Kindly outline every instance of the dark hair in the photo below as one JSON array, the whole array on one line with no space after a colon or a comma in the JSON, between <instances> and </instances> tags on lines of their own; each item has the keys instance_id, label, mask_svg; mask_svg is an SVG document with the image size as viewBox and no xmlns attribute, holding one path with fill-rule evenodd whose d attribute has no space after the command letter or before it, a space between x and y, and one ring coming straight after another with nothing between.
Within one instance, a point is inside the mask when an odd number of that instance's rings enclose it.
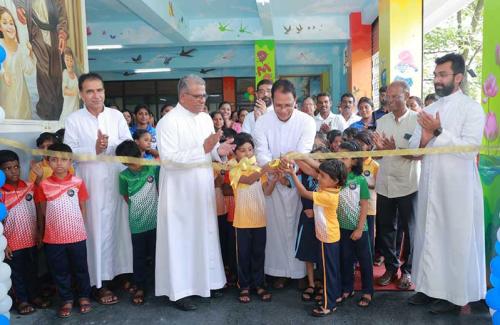
<instances>
[{"instance_id":1,"label":"dark hair","mask_svg":"<svg viewBox=\"0 0 500 325\"><path fill-rule=\"evenodd\" d=\"M366 103L372 107L373 108L374 106L373 102L370 98L366 97L361 97L358 101L358 109L359 107L362 103Z\"/></svg>"},{"instance_id":2,"label":"dark hair","mask_svg":"<svg viewBox=\"0 0 500 325\"><path fill-rule=\"evenodd\" d=\"M344 130L342 135L346 137L350 137L354 138L359 131L357 128L352 127L348 127L348 128Z\"/></svg>"},{"instance_id":3,"label":"dark hair","mask_svg":"<svg viewBox=\"0 0 500 325\"><path fill-rule=\"evenodd\" d=\"M329 97L327 98L331 99L330 95L327 93L325 92L321 92L316 95L316 99L319 99L319 97Z\"/></svg>"},{"instance_id":4,"label":"dark hair","mask_svg":"<svg viewBox=\"0 0 500 325\"><path fill-rule=\"evenodd\" d=\"M336 137L340 136L340 137L342 136L342 132L339 130L334 129L334 130L329 131L327 134L327 139L330 144L334 141Z\"/></svg>"},{"instance_id":5,"label":"dark hair","mask_svg":"<svg viewBox=\"0 0 500 325\"><path fill-rule=\"evenodd\" d=\"M432 94L429 94L425 97L424 102L428 102L426 101L431 100L434 102L438 100L440 98L434 93L430 93Z\"/></svg>"},{"instance_id":6,"label":"dark hair","mask_svg":"<svg viewBox=\"0 0 500 325\"><path fill-rule=\"evenodd\" d=\"M337 180L339 186L344 186L347 178L347 171L344 164L339 160L335 159L331 159L333 160L327 160L323 162L319 165L319 170L325 173L333 180Z\"/></svg>"},{"instance_id":7,"label":"dark hair","mask_svg":"<svg viewBox=\"0 0 500 325\"><path fill-rule=\"evenodd\" d=\"M46 132L42 132L36 140L36 146L39 147L45 142L47 141L51 141L54 143L55 143L59 142L55 134L54 133Z\"/></svg>"},{"instance_id":8,"label":"dark hair","mask_svg":"<svg viewBox=\"0 0 500 325\"><path fill-rule=\"evenodd\" d=\"M56 138L59 141L57 142L63 143L64 139L65 132L65 128L60 128L62 129L57 130L54 134Z\"/></svg>"},{"instance_id":9,"label":"dark hair","mask_svg":"<svg viewBox=\"0 0 500 325\"><path fill-rule=\"evenodd\" d=\"M88 80L98 80L102 82L104 86L104 82L103 79L99 74L92 72L88 72L90 73L82 74L78 79L78 85L80 92L83 88L83 83Z\"/></svg>"},{"instance_id":10,"label":"dark hair","mask_svg":"<svg viewBox=\"0 0 500 325\"><path fill-rule=\"evenodd\" d=\"M152 114L148 106L149 105L144 104L140 104L136 106L134 110L134 115L137 115L138 113L141 109L145 109L148 113L149 115L153 115Z\"/></svg>"},{"instance_id":11,"label":"dark hair","mask_svg":"<svg viewBox=\"0 0 500 325\"><path fill-rule=\"evenodd\" d=\"M250 134L243 132L241 132L234 137L234 141L233 143L235 146L235 151L240 147L246 143L250 143L254 148L254 142L252 137Z\"/></svg>"},{"instance_id":12,"label":"dark hair","mask_svg":"<svg viewBox=\"0 0 500 325\"><path fill-rule=\"evenodd\" d=\"M323 133L319 131L317 132L316 132L314 141L316 141L318 139L320 140L322 144L318 146L315 144L313 145L313 149L316 149L320 147L324 147L328 145L329 144L328 141L327 136Z\"/></svg>"},{"instance_id":13,"label":"dark hair","mask_svg":"<svg viewBox=\"0 0 500 325\"><path fill-rule=\"evenodd\" d=\"M341 96L340 101L342 101L345 97L349 97L353 99L353 102L356 102L356 100L353 94L348 92L346 93L345 93Z\"/></svg>"},{"instance_id":14,"label":"dark hair","mask_svg":"<svg viewBox=\"0 0 500 325\"><path fill-rule=\"evenodd\" d=\"M4 163L12 161L18 161L19 163L19 156L14 151L8 150L0 150L0 165L1 167Z\"/></svg>"},{"instance_id":15,"label":"dark hair","mask_svg":"<svg viewBox=\"0 0 500 325\"><path fill-rule=\"evenodd\" d=\"M132 140L125 140L117 146L115 152L116 156L122 156L129 157L140 158L142 157L140 149L138 145Z\"/></svg>"},{"instance_id":16,"label":"dark hair","mask_svg":"<svg viewBox=\"0 0 500 325\"><path fill-rule=\"evenodd\" d=\"M454 74L464 74L465 72L465 64L463 56L459 54L455 53L450 53L436 59L435 62L436 65L440 65L445 63L447 62L451 62L452 64L452 69Z\"/></svg>"},{"instance_id":17,"label":"dark hair","mask_svg":"<svg viewBox=\"0 0 500 325\"><path fill-rule=\"evenodd\" d=\"M284 93L292 93L294 99L296 99L296 91L294 86L293 83L286 79L279 79L273 84L271 92L272 92L272 97L274 100L274 96L277 91Z\"/></svg>"},{"instance_id":18,"label":"dark hair","mask_svg":"<svg viewBox=\"0 0 500 325\"><path fill-rule=\"evenodd\" d=\"M379 88L379 93L383 92L387 92L387 86L383 86Z\"/></svg>"},{"instance_id":19,"label":"dark hair","mask_svg":"<svg viewBox=\"0 0 500 325\"><path fill-rule=\"evenodd\" d=\"M143 135L147 134L151 134L148 130L144 129L137 129L135 133L132 136L133 140L139 140Z\"/></svg>"},{"instance_id":20,"label":"dark hair","mask_svg":"<svg viewBox=\"0 0 500 325\"><path fill-rule=\"evenodd\" d=\"M419 107L423 107L423 104L421 98L417 96L411 96L407 99L414 99L419 106Z\"/></svg>"},{"instance_id":21,"label":"dark hair","mask_svg":"<svg viewBox=\"0 0 500 325\"><path fill-rule=\"evenodd\" d=\"M242 111L246 111L248 114L249 110L246 108L240 108L238 111L238 117L239 115Z\"/></svg>"},{"instance_id":22,"label":"dark hair","mask_svg":"<svg viewBox=\"0 0 500 325\"><path fill-rule=\"evenodd\" d=\"M238 134L237 133L234 129L230 128L224 128L222 129L224 141L228 138L236 138L234 137Z\"/></svg>"},{"instance_id":23,"label":"dark hair","mask_svg":"<svg viewBox=\"0 0 500 325\"><path fill-rule=\"evenodd\" d=\"M273 82L271 80L267 79L261 79L263 80L259 81L256 88L257 88L257 92L261 86L264 85L273 85Z\"/></svg>"},{"instance_id":24,"label":"dark hair","mask_svg":"<svg viewBox=\"0 0 500 325\"><path fill-rule=\"evenodd\" d=\"M63 152L72 153L72 150L70 146L66 144L56 142L48 147L47 150L59 152Z\"/></svg>"},{"instance_id":25,"label":"dark hair","mask_svg":"<svg viewBox=\"0 0 500 325\"><path fill-rule=\"evenodd\" d=\"M221 102L218 106L218 110L220 110L223 105L228 104L230 107L231 109L231 103L227 101L225 101Z\"/></svg>"},{"instance_id":26,"label":"dark hair","mask_svg":"<svg viewBox=\"0 0 500 325\"><path fill-rule=\"evenodd\" d=\"M175 106L169 103L165 103L164 106L163 104L160 110L161 113L165 108L169 107L169 106L173 107Z\"/></svg>"},{"instance_id":27,"label":"dark hair","mask_svg":"<svg viewBox=\"0 0 500 325\"><path fill-rule=\"evenodd\" d=\"M354 152L357 151L361 151L361 149L358 144L354 141L345 141L341 143L340 148L345 150ZM357 175L361 175L363 171L363 158L350 158L355 161L355 162L351 168L352 172Z\"/></svg>"},{"instance_id":28,"label":"dark hair","mask_svg":"<svg viewBox=\"0 0 500 325\"><path fill-rule=\"evenodd\" d=\"M215 116L216 115L218 114L221 115L222 118L222 113L218 110L210 113L210 117L213 119Z\"/></svg>"},{"instance_id":29,"label":"dark hair","mask_svg":"<svg viewBox=\"0 0 500 325\"><path fill-rule=\"evenodd\" d=\"M366 130L361 130L354 136L354 140L358 141L366 145L370 146L370 148L373 148L374 144L372 131Z\"/></svg>"}]
</instances>

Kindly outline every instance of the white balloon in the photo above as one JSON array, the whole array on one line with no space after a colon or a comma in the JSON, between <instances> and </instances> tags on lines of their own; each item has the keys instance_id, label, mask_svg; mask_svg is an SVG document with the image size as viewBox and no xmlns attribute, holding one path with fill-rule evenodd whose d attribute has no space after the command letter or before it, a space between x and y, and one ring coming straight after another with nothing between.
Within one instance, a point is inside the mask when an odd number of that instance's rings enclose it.
<instances>
[{"instance_id":1,"label":"white balloon","mask_svg":"<svg viewBox=\"0 0 500 325\"><path fill-rule=\"evenodd\" d=\"M0 300L6 295L7 295L9 289L6 285L5 283L0 283Z\"/></svg>"},{"instance_id":2,"label":"white balloon","mask_svg":"<svg viewBox=\"0 0 500 325\"><path fill-rule=\"evenodd\" d=\"M3 282L10 278L11 274L11 270L9 266L5 263L4 262L0 262L0 282Z\"/></svg>"},{"instance_id":3,"label":"white balloon","mask_svg":"<svg viewBox=\"0 0 500 325\"><path fill-rule=\"evenodd\" d=\"M497 240L500 241L500 227L497 231Z\"/></svg>"},{"instance_id":4,"label":"white balloon","mask_svg":"<svg viewBox=\"0 0 500 325\"><path fill-rule=\"evenodd\" d=\"M0 252L4 251L7 245L7 240L5 236L0 236Z\"/></svg>"},{"instance_id":5,"label":"white balloon","mask_svg":"<svg viewBox=\"0 0 500 325\"><path fill-rule=\"evenodd\" d=\"M3 234L4 229L3 224L4 223L0 223L0 235Z\"/></svg>"},{"instance_id":6,"label":"white balloon","mask_svg":"<svg viewBox=\"0 0 500 325\"><path fill-rule=\"evenodd\" d=\"M8 313L12 305L12 299L9 297L11 296L7 296L0 300L0 313L3 314Z\"/></svg>"},{"instance_id":7,"label":"white balloon","mask_svg":"<svg viewBox=\"0 0 500 325\"><path fill-rule=\"evenodd\" d=\"M497 311L491 308L489 308L489 310L490 316L494 316L492 315Z\"/></svg>"}]
</instances>

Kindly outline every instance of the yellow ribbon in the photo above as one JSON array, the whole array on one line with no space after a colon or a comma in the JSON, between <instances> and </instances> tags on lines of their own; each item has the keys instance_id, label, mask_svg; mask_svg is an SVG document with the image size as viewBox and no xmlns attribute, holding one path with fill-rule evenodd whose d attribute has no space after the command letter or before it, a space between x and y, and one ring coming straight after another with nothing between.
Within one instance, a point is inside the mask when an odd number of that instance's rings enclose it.
<instances>
[{"instance_id":1,"label":"yellow ribbon","mask_svg":"<svg viewBox=\"0 0 500 325\"><path fill-rule=\"evenodd\" d=\"M238 162L234 159L228 162L228 165L231 170L231 181L230 183L233 188L237 183L238 185L239 180L243 173L250 174L261 171L261 168L257 166L256 156L249 158L245 157Z\"/></svg>"}]
</instances>

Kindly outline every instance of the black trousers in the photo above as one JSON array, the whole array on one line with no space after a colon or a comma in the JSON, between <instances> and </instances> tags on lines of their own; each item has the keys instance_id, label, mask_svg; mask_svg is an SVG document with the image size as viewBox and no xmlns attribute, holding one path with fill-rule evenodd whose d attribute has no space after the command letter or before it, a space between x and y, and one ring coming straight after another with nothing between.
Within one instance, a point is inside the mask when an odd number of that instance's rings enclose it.
<instances>
[{"instance_id":1,"label":"black trousers","mask_svg":"<svg viewBox=\"0 0 500 325\"><path fill-rule=\"evenodd\" d=\"M263 287L265 278L264 273L265 252L266 240L266 230L265 226L260 228L235 228L236 232L237 269L238 271L238 284L239 288L243 289Z\"/></svg>"},{"instance_id":2,"label":"black trousers","mask_svg":"<svg viewBox=\"0 0 500 325\"><path fill-rule=\"evenodd\" d=\"M221 253L223 261L224 266L229 268L230 273L235 275L237 274L236 257L236 248L235 229L230 222L227 221L227 214L218 216L219 240L220 241Z\"/></svg>"},{"instance_id":3,"label":"black trousers","mask_svg":"<svg viewBox=\"0 0 500 325\"><path fill-rule=\"evenodd\" d=\"M73 301L73 294L71 288L71 275L73 274L76 281L78 292L78 298L89 298L91 289L87 263L87 256L86 241L84 240L79 242L67 244L44 244L46 256L51 273L58 290L59 295L62 301Z\"/></svg>"},{"instance_id":4,"label":"black trousers","mask_svg":"<svg viewBox=\"0 0 500 325\"><path fill-rule=\"evenodd\" d=\"M406 274L411 274L411 265L413 249L412 236L411 236L415 218L415 213L417 192L401 197L393 198L389 198L379 194L377 196L377 217L376 219L378 243L380 246L380 251L385 259L385 267L388 272L395 273L400 268L397 251L401 248L396 247L396 241L398 225L398 219L401 219L401 225L405 235L403 245L403 249L406 259L401 267L401 271Z\"/></svg>"},{"instance_id":5,"label":"black trousers","mask_svg":"<svg viewBox=\"0 0 500 325\"><path fill-rule=\"evenodd\" d=\"M350 238L353 231L351 230L341 229L340 249L341 263L342 293L351 293L354 289L354 262L356 258L360 266L362 285L362 290L363 294L368 294L373 295L374 291L373 286L373 261L369 235L368 231L363 231L361 238L355 241Z\"/></svg>"},{"instance_id":6,"label":"black trousers","mask_svg":"<svg viewBox=\"0 0 500 325\"><path fill-rule=\"evenodd\" d=\"M323 308L332 310L336 305L336 299L340 297L341 293L341 279L340 256L340 242L326 243L321 242L319 251L320 261L320 269L323 274L323 300L322 304Z\"/></svg>"},{"instance_id":7,"label":"black trousers","mask_svg":"<svg viewBox=\"0 0 500 325\"><path fill-rule=\"evenodd\" d=\"M33 247L17 250L12 253L12 259L5 259L5 262L11 267L11 275L12 285L17 302L27 302L36 298L38 294L37 267L37 247L33 245Z\"/></svg>"},{"instance_id":8,"label":"black trousers","mask_svg":"<svg viewBox=\"0 0 500 325\"><path fill-rule=\"evenodd\" d=\"M155 257L156 245L156 229L155 229L131 235L132 239L133 257L133 280L135 285L143 290L146 284L147 274L147 257L150 256Z\"/></svg>"}]
</instances>

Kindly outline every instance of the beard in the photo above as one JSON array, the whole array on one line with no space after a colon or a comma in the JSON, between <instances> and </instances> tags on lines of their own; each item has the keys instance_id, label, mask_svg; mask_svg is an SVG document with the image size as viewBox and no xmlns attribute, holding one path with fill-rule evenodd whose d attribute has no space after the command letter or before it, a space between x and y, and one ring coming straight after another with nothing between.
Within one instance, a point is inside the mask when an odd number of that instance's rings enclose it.
<instances>
[{"instance_id":1,"label":"beard","mask_svg":"<svg viewBox=\"0 0 500 325\"><path fill-rule=\"evenodd\" d=\"M453 81L447 84L439 83L434 83L435 91L436 95L440 97L445 97L452 94L455 88ZM439 86L440 88L437 87Z\"/></svg>"},{"instance_id":2,"label":"beard","mask_svg":"<svg viewBox=\"0 0 500 325\"><path fill-rule=\"evenodd\" d=\"M266 107L270 107L272 104L272 99L269 97L265 96L261 99L265 102L266 106Z\"/></svg>"}]
</instances>

